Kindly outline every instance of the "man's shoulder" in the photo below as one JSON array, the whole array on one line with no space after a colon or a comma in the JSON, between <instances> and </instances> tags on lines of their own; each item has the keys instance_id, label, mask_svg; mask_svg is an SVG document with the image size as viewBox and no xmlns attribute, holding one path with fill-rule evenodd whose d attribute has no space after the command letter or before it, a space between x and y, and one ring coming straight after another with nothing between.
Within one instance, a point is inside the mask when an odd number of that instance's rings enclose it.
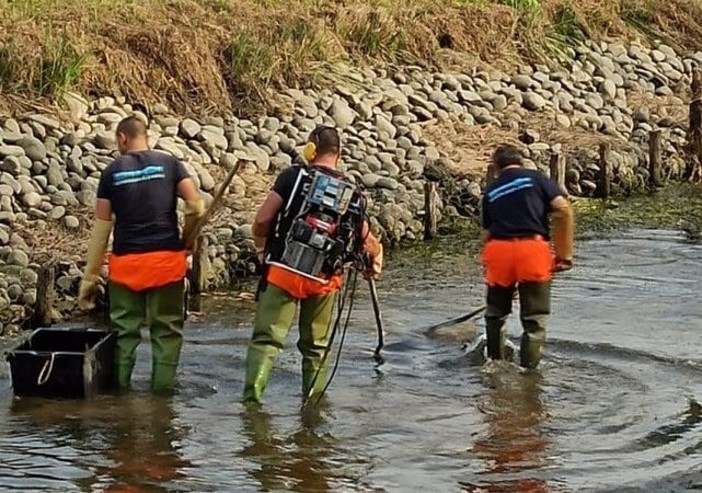
<instances>
[{"instance_id":1,"label":"man's shoulder","mask_svg":"<svg viewBox=\"0 0 702 493\"><path fill-rule=\"evenodd\" d=\"M180 161L176 157L172 155L167 153L154 150L145 150L147 151L142 151L147 160L151 163L156 164L173 165L177 165Z\"/></svg>"},{"instance_id":2,"label":"man's shoulder","mask_svg":"<svg viewBox=\"0 0 702 493\"><path fill-rule=\"evenodd\" d=\"M303 166L296 164L297 165L293 165L289 166L281 171L278 176L294 176L298 174L303 168Z\"/></svg>"}]
</instances>

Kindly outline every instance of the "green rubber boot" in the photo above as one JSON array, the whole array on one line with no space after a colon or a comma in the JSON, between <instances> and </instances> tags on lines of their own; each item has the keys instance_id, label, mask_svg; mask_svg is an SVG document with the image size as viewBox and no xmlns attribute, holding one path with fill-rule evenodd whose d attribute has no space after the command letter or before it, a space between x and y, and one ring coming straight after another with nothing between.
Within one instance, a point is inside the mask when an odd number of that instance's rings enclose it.
<instances>
[{"instance_id":1,"label":"green rubber boot","mask_svg":"<svg viewBox=\"0 0 702 493\"><path fill-rule=\"evenodd\" d=\"M550 294L550 282L540 283L530 282L528 283L520 283L519 287L520 303L521 308L520 315L523 331L520 347L520 365L525 368L537 369L544 352L546 332L546 325L550 312L551 299Z\"/></svg>"},{"instance_id":2,"label":"green rubber boot","mask_svg":"<svg viewBox=\"0 0 702 493\"><path fill-rule=\"evenodd\" d=\"M323 361L330 341L331 331L336 295L332 294L307 298L300 301L300 335L298 343L298 348L302 355L302 395L305 400L322 392L326 384L326 367L327 361Z\"/></svg>"},{"instance_id":3,"label":"green rubber boot","mask_svg":"<svg viewBox=\"0 0 702 493\"><path fill-rule=\"evenodd\" d=\"M114 359L115 377L115 383L119 389L128 389L130 385L132 372L136 359L135 352L141 340L140 329L146 318L146 298L143 294L132 291L124 286L111 282L109 282L109 305L111 327L117 333Z\"/></svg>"},{"instance_id":4,"label":"green rubber boot","mask_svg":"<svg viewBox=\"0 0 702 493\"><path fill-rule=\"evenodd\" d=\"M131 385L131 377L134 365L134 360L130 363L122 361L122 362L115 364L115 382L118 389L124 390L128 390Z\"/></svg>"},{"instance_id":5,"label":"green rubber boot","mask_svg":"<svg viewBox=\"0 0 702 493\"><path fill-rule=\"evenodd\" d=\"M245 378L243 396L243 402L246 404L260 404L274 364L274 359L264 352L255 347L249 347L247 354L245 366L246 371Z\"/></svg>"},{"instance_id":6,"label":"green rubber boot","mask_svg":"<svg viewBox=\"0 0 702 493\"><path fill-rule=\"evenodd\" d=\"M147 292L148 317L151 337L152 355L152 376L151 387L154 392L161 393L171 392L175 387L178 365L184 338L183 334L184 318L184 280L157 288L152 289Z\"/></svg>"},{"instance_id":7,"label":"green rubber boot","mask_svg":"<svg viewBox=\"0 0 702 493\"><path fill-rule=\"evenodd\" d=\"M267 284L266 288L260 295L254 322L253 334L248 348L246 360L246 372L244 385L243 398L244 403L261 403L263 394L265 389L276 357L283 349L285 339L293 322L297 306L297 300L281 289L271 284Z\"/></svg>"},{"instance_id":8,"label":"green rubber boot","mask_svg":"<svg viewBox=\"0 0 702 493\"><path fill-rule=\"evenodd\" d=\"M327 366L322 367L317 363L310 360L303 359L302 366L302 391L304 399L308 399L320 393L326 385L327 377Z\"/></svg>"},{"instance_id":9,"label":"green rubber boot","mask_svg":"<svg viewBox=\"0 0 702 493\"><path fill-rule=\"evenodd\" d=\"M490 286L487 292L487 307L485 316L487 347L488 357L494 360L501 360L505 359L505 326L507 319L512 309L512 299L515 287Z\"/></svg>"}]
</instances>

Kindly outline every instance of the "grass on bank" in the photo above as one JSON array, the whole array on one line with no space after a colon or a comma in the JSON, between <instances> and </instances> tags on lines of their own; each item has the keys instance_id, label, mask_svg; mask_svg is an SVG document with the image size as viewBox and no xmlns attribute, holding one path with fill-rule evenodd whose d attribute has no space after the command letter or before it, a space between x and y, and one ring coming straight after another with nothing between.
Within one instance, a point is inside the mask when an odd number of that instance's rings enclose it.
<instances>
[{"instance_id":1,"label":"grass on bank","mask_svg":"<svg viewBox=\"0 0 702 493\"><path fill-rule=\"evenodd\" d=\"M479 60L498 65L517 66L524 60L566 59L569 47L587 39L640 36L660 38L683 50L702 49L702 3L698 0L670 0L662 10L654 0L347 0L343 2L319 0L0 0L0 103L8 110L18 101L56 98L64 90L73 89L92 95L124 95L128 100L146 103L165 102L180 111L259 112L268 99L269 90L284 86L303 87L329 80L335 62L372 63L417 63L431 68Z\"/></svg>"}]
</instances>

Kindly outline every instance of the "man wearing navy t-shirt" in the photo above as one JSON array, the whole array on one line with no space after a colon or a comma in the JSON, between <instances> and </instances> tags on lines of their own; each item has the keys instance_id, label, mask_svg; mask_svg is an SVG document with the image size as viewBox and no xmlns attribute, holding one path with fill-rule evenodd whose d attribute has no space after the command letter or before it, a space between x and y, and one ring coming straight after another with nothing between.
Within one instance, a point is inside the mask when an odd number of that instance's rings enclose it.
<instances>
[{"instance_id":1,"label":"man wearing navy t-shirt","mask_svg":"<svg viewBox=\"0 0 702 493\"><path fill-rule=\"evenodd\" d=\"M484 249L482 255L488 289L487 293L486 330L488 358L503 359L505 352L505 338L504 327L508 316L511 312L513 295L518 290L520 302L520 316L523 332L520 348L520 365L534 370L542 358L547 319L550 313L550 293L552 273L573 268L573 234L574 224L572 207L556 184L538 171L525 169L520 151L512 146L504 145L497 148L493 156L493 165L496 171L496 179L485 191L482 204L482 214ZM551 251L549 214L553 221L553 239L555 254Z\"/></svg>"}]
</instances>

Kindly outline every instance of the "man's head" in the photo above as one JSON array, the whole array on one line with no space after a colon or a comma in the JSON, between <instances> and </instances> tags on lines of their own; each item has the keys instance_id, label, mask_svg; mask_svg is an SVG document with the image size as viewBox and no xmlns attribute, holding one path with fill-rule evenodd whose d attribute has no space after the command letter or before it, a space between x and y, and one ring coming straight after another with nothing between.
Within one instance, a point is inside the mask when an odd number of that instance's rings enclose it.
<instances>
[{"instance_id":1,"label":"man's head","mask_svg":"<svg viewBox=\"0 0 702 493\"><path fill-rule=\"evenodd\" d=\"M121 153L148 149L148 145L147 126L143 120L136 116L132 115L125 118L118 124L116 132L116 137L118 148Z\"/></svg>"},{"instance_id":2,"label":"man's head","mask_svg":"<svg viewBox=\"0 0 702 493\"><path fill-rule=\"evenodd\" d=\"M340 153L340 136L335 128L327 126L319 126L313 130L308 138L308 142L304 150L304 156L307 161L322 164L335 164L339 157Z\"/></svg>"},{"instance_id":3,"label":"man's head","mask_svg":"<svg viewBox=\"0 0 702 493\"><path fill-rule=\"evenodd\" d=\"M502 170L510 166L523 166L523 158L519 149L512 145L505 144L498 146L493 155L492 160L494 168L498 173Z\"/></svg>"}]
</instances>

